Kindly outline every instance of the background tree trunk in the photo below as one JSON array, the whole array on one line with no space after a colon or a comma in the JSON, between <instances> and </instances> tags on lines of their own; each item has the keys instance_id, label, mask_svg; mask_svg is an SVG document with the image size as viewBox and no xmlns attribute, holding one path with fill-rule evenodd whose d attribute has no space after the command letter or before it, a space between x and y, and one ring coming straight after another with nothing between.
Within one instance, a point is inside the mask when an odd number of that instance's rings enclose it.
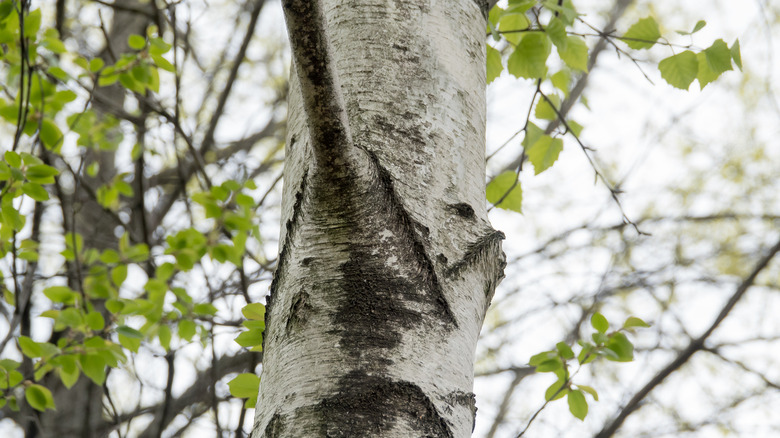
<instances>
[{"instance_id":1,"label":"background tree trunk","mask_svg":"<svg viewBox=\"0 0 780 438\"><path fill-rule=\"evenodd\" d=\"M474 350L486 309L503 271L502 235L488 224L484 197L485 95L485 18L487 3L473 0L441 1L303 1L283 0L293 49L294 68L290 92L280 257L268 303L262 380L253 436L415 436L462 437L471 435L475 413L472 389Z\"/></svg>"}]
</instances>

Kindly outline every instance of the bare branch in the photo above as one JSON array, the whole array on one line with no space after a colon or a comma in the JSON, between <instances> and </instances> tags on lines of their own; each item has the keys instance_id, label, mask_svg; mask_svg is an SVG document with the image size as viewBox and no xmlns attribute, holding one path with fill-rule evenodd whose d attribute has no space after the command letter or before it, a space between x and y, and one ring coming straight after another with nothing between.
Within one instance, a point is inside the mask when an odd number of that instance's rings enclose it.
<instances>
[{"instance_id":1,"label":"bare branch","mask_svg":"<svg viewBox=\"0 0 780 438\"><path fill-rule=\"evenodd\" d=\"M642 402L654 388L661 384L669 375L684 365L697 352L704 349L704 343L731 311L744 294L753 284L758 275L770 262L780 250L780 239L759 261L748 276L741 282L734 293L721 310L719 314L707 330L700 336L691 340L687 347L678 353L674 360L660 371L644 386L638 391L620 411L616 417L604 426L594 438L607 438L612 437L626 419L630 415L640 407Z\"/></svg>"}]
</instances>

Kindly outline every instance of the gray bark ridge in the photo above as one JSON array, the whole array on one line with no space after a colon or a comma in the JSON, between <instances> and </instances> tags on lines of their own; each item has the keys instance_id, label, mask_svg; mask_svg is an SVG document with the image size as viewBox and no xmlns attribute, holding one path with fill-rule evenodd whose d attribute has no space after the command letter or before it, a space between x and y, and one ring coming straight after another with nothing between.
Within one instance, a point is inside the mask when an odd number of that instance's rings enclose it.
<instances>
[{"instance_id":1,"label":"gray bark ridge","mask_svg":"<svg viewBox=\"0 0 780 438\"><path fill-rule=\"evenodd\" d=\"M476 1L284 0L284 7L293 52L294 72L291 79L280 256L267 304L264 363L253 437L306 436L404 436L462 437L471 435L476 408L472 391L474 350L485 312L505 265L500 243L504 234L489 227L484 198L485 78L484 13Z\"/></svg>"}]
</instances>

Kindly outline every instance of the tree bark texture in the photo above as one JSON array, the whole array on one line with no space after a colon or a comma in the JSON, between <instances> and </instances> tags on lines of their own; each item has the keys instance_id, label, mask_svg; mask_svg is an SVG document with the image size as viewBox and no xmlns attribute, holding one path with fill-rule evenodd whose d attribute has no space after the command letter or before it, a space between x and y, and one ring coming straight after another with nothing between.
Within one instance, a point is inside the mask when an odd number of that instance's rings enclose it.
<instances>
[{"instance_id":1,"label":"tree bark texture","mask_svg":"<svg viewBox=\"0 0 780 438\"><path fill-rule=\"evenodd\" d=\"M503 234L490 228L484 198L485 94L485 18L487 2L468 0L283 0L293 55L279 261L267 305L263 371L253 437L344 437L367 436L398 437L467 437L472 433L476 408L472 391L474 351L484 316L505 264L500 245Z\"/></svg>"}]
</instances>

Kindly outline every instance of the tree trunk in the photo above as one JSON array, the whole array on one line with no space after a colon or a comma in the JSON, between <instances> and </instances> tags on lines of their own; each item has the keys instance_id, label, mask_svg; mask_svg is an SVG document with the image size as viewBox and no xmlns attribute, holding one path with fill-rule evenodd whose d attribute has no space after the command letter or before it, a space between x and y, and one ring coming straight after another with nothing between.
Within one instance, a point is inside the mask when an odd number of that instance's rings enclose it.
<instances>
[{"instance_id":1,"label":"tree trunk","mask_svg":"<svg viewBox=\"0 0 780 438\"><path fill-rule=\"evenodd\" d=\"M472 391L474 350L483 318L505 265L500 243L504 236L488 224L484 193L485 99L485 33L487 0L283 0L293 51L294 68L291 80L280 255L267 306L267 325L261 387L253 437L308 436L464 437L471 435L476 408Z\"/></svg>"}]
</instances>

